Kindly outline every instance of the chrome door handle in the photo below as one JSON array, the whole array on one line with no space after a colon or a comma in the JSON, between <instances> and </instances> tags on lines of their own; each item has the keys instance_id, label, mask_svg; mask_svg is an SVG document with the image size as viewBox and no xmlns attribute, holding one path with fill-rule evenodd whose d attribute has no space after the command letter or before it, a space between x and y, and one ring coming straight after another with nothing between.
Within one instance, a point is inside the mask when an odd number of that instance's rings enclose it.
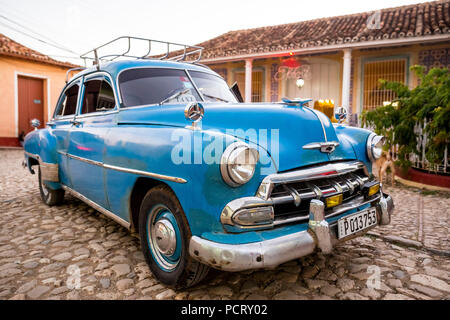
<instances>
[{"instance_id":1,"label":"chrome door handle","mask_svg":"<svg viewBox=\"0 0 450 320\"><path fill-rule=\"evenodd\" d=\"M74 126L78 126L82 123L76 120L71 120L70 123Z\"/></svg>"}]
</instances>

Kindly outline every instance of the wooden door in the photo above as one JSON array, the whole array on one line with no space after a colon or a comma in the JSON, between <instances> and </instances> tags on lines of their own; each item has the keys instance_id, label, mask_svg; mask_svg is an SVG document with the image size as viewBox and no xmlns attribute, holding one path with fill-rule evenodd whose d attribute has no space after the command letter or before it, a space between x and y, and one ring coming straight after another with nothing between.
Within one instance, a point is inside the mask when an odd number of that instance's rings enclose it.
<instances>
[{"instance_id":1,"label":"wooden door","mask_svg":"<svg viewBox=\"0 0 450 320\"><path fill-rule=\"evenodd\" d=\"M23 140L26 134L34 129L31 125L31 120L35 118L39 120L42 128L44 124L44 115L43 92L43 80L41 79L18 76L18 117L19 121L18 126L19 140Z\"/></svg>"}]
</instances>

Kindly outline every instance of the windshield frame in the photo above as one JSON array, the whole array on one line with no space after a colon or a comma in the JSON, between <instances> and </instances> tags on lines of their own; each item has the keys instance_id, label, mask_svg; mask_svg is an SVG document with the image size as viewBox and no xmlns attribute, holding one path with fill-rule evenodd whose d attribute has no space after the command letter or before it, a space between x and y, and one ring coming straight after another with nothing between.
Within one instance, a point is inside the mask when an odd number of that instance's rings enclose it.
<instances>
[{"instance_id":1,"label":"windshield frame","mask_svg":"<svg viewBox=\"0 0 450 320\"><path fill-rule=\"evenodd\" d=\"M224 79L219 75L218 75L213 72L202 70L192 70L185 68L179 68L160 66L141 66L137 67L132 67L123 69L119 71L116 77L116 82L118 94L119 105L119 109L126 110L126 109L142 107L158 106L160 107L164 105L160 105L159 103L147 104L133 106L123 107L122 91L120 85L119 78L122 72L137 69L158 69L177 70L184 71L196 92L199 96L202 102L207 102L205 98L198 88L191 75L189 71L202 72L214 76L219 77L217 78L222 79L228 88L228 85Z\"/></svg>"},{"instance_id":2,"label":"windshield frame","mask_svg":"<svg viewBox=\"0 0 450 320\"><path fill-rule=\"evenodd\" d=\"M236 99L236 102L230 101L222 101L222 103L238 103L238 100L234 93L229 86L227 82L223 77L216 73L207 72L196 70L189 70L193 72L198 72L210 75L219 79L223 81L231 95ZM220 101L213 102L205 100L205 95L203 95L201 91L198 87L189 71L188 72L190 78L200 95L204 102L213 103L220 103ZM221 100L223 100L219 97L214 97L215 98ZM207 93L206 96L209 96ZM212 97L214 96L210 96L211 97Z\"/></svg>"}]
</instances>

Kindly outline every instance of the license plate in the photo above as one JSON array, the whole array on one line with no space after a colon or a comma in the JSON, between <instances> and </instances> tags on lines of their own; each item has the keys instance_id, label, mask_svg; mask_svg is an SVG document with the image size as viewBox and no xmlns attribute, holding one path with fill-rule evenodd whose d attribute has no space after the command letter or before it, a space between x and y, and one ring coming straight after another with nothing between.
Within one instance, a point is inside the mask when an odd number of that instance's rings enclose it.
<instances>
[{"instance_id":1,"label":"license plate","mask_svg":"<svg viewBox=\"0 0 450 320\"><path fill-rule=\"evenodd\" d=\"M370 209L358 212L342 218L338 220L338 238L340 239L348 236L370 227L377 224L377 217L375 208L370 208Z\"/></svg>"}]
</instances>

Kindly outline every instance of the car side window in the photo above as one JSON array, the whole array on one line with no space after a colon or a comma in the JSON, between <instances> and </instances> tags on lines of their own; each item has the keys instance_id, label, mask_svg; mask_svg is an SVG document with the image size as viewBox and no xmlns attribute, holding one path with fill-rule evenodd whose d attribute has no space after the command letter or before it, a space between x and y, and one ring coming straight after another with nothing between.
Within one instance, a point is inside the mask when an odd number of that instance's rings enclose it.
<instances>
[{"instance_id":1,"label":"car side window","mask_svg":"<svg viewBox=\"0 0 450 320\"><path fill-rule=\"evenodd\" d=\"M85 114L95 112L112 110L115 106L115 102L113 90L111 86L108 82L103 79L93 79L85 82L85 87L82 107L81 114Z\"/></svg>"},{"instance_id":2,"label":"car side window","mask_svg":"<svg viewBox=\"0 0 450 320\"><path fill-rule=\"evenodd\" d=\"M70 115L71 115L75 114L77 106L78 95L79 89L79 85L77 82L65 91L55 114L55 117Z\"/></svg>"}]
</instances>

